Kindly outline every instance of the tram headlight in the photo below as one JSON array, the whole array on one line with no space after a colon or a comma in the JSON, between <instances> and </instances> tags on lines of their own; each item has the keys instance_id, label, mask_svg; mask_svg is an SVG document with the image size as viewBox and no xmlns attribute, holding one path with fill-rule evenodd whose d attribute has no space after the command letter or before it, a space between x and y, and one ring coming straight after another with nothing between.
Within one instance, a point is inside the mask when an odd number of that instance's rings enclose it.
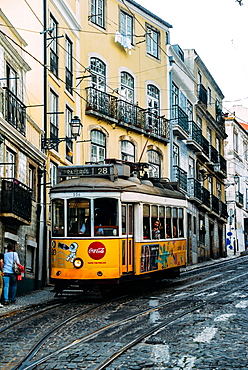
<instances>
[{"instance_id":1,"label":"tram headlight","mask_svg":"<svg viewBox=\"0 0 248 370\"><path fill-rule=\"evenodd\" d=\"M83 263L84 264L82 259L80 258L75 258L73 262L74 267L78 269L83 267Z\"/></svg>"}]
</instances>

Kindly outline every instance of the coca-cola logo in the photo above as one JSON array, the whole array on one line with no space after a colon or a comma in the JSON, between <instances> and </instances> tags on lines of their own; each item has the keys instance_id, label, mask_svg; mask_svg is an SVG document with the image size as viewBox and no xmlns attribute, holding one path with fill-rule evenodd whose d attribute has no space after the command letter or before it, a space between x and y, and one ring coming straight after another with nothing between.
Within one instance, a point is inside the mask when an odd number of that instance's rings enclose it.
<instances>
[{"instance_id":1,"label":"coca-cola logo","mask_svg":"<svg viewBox=\"0 0 248 370\"><path fill-rule=\"evenodd\" d=\"M91 243L88 248L88 254L91 258L95 260L99 260L103 258L105 256L106 252L106 247L100 242L96 241L96 242Z\"/></svg>"}]
</instances>

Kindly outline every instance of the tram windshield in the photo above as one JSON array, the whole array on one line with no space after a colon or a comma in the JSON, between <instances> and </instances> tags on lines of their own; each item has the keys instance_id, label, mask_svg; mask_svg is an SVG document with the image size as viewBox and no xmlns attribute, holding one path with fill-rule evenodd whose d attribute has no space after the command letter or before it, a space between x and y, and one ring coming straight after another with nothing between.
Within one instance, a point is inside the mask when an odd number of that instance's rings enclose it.
<instances>
[{"instance_id":1,"label":"tram windshield","mask_svg":"<svg viewBox=\"0 0 248 370\"><path fill-rule=\"evenodd\" d=\"M54 199L52 205L52 224L53 222L52 232L52 236L87 237L93 236L100 237L117 236L119 232L118 229L118 200L110 198L99 198L92 200L85 198L75 198L67 200L66 206L67 211L67 225L65 225L65 201L61 199ZM65 235L65 230L67 231L67 235Z\"/></svg>"}]
</instances>

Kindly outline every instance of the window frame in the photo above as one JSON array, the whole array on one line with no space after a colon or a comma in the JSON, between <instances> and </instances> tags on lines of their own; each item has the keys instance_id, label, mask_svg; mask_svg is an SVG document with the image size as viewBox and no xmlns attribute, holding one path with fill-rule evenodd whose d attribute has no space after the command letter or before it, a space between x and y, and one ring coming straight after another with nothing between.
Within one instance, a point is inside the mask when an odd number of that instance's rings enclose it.
<instances>
[{"instance_id":1,"label":"window frame","mask_svg":"<svg viewBox=\"0 0 248 370\"><path fill-rule=\"evenodd\" d=\"M120 14L119 29L122 36L127 37L130 39L132 46L134 43L134 27L133 16L126 12L122 9L120 9ZM130 23L130 25L128 25L128 20ZM122 19L123 17L123 21L122 23ZM122 25L123 23L123 27L122 29ZM129 27L129 31L128 29Z\"/></svg>"},{"instance_id":2,"label":"window frame","mask_svg":"<svg viewBox=\"0 0 248 370\"><path fill-rule=\"evenodd\" d=\"M92 130L91 131L91 162L94 163L103 163L105 158L106 158L106 135L102 132L100 130L94 129ZM95 132L98 133L99 138L102 134L102 138L104 138L104 143L102 144L96 140L94 141L95 137L94 139L93 135ZM96 148L96 157L95 155L96 160L93 160L93 148ZM101 150L103 150L103 157L100 153Z\"/></svg>"},{"instance_id":3,"label":"window frame","mask_svg":"<svg viewBox=\"0 0 248 370\"><path fill-rule=\"evenodd\" d=\"M146 50L147 54L157 59L159 59L160 53L159 55L160 38L160 34L159 30L155 28L149 24L146 24Z\"/></svg>"},{"instance_id":4,"label":"window frame","mask_svg":"<svg viewBox=\"0 0 248 370\"><path fill-rule=\"evenodd\" d=\"M106 1L104 0L91 0L90 5L90 14L89 18L92 23L104 29L106 28L105 23L105 5ZM102 12L102 14L98 14L99 8Z\"/></svg>"}]
</instances>

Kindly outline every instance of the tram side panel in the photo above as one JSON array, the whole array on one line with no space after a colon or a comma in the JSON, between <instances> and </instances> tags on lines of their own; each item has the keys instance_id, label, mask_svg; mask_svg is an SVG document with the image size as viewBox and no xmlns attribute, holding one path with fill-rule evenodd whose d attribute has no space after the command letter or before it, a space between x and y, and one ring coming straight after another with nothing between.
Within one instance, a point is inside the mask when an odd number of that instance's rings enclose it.
<instances>
[{"instance_id":1,"label":"tram side panel","mask_svg":"<svg viewBox=\"0 0 248 370\"><path fill-rule=\"evenodd\" d=\"M51 279L86 280L119 279L121 275L120 264L120 253L121 239L107 239L89 240L71 239L67 240L63 239L53 239L51 243Z\"/></svg>"}]
</instances>

